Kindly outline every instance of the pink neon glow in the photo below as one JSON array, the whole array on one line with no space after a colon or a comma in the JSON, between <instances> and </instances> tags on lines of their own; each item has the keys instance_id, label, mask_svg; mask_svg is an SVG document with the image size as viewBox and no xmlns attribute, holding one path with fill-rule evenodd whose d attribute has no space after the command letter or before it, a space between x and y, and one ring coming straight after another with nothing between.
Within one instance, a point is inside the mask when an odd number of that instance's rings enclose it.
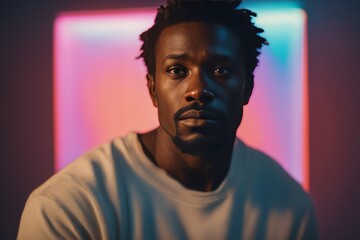
<instances>
[{"instance_id":1,"label":"pink neon glow","mask_svg":"<svg viewBox=\"0 0 360 240\"><path fill-rule=\"evenodd\" d=\"M151 10L137 9L106 12L96 12L66 13L61 15L56 19L54 31L54 58L55 134L56 170L60 169L86 151L112 138L123 135L130 131L144 132L158 126L156 110L152 105L146 89L145 68L141 60L134 60L139 53L140 42L137 36L152 25L155 13ZM266 35L271 45L263 50L259 67L256 71L255 88L249 104L245 109L243 122L237 134L249 144L264 151L274 158L307 189L309 188L308 157L308 118L307 75L306 16L303 12L295 11L291 21L275 21L271 13L259 10L259 22L268 31ZM294 32L288 33L289 29Z\"/></svg>"},{"instance_id":2,"label":"pink neon glow","mask_svg":"<svg viewBox=\"0 0 360 240\"><path fill-rule=\"evenodd\" d=\"M306 191L310 191L310 163L309 140L309 92L308 65L307 66L308 60L308 35L306 25L307 27L307 16L305 12L303 12L303 38L302 40L304 45L303 48L302 71L303 86L302 93L303 91L302 102L302 125L302 130L303 128L302 137L303 159L303 167L302 165L303 173L303 182L302 184Z\"/></svg>"}]
</instances>

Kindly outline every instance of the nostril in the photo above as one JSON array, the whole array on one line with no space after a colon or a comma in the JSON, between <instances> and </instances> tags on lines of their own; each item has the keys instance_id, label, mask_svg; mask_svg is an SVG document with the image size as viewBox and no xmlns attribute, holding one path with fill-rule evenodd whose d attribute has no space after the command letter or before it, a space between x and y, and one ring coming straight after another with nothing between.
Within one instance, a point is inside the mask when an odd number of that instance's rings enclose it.
<instances>
[{"instance_id":1,"label":"nostril","mask_svg":"<svg viewBox=\"0 0 360 240\"><path fill-rule=\"evenodd\" d=\"M212 92L207 90L203 90L202 93L204 94L202 94L204 99L208 100L206 101L210 101L214 100L215 96L216 95Z\"/></svg>"},{"instance_id":2,"label":"nostril","mask_svg":"<svg viewBox=\"0 0 360 240\"><path fill-rule=\"evenodd\" d=\"M186 96L185 99L187 102L191 102L196 100L194 97L190 96Z\"/></svg>"},{"instance_id":3,"label":"nostril","mask_svg":"<svg viewBox=\"0 0 360 240\"><path fill-rule=\"evenodd\" d=\"M208 90L194 90L189 92L185 95L185 99L187 102L198 101L205 103L211 102L213 101L215 97L214 93Z\"/></svg>"}]
</instances>

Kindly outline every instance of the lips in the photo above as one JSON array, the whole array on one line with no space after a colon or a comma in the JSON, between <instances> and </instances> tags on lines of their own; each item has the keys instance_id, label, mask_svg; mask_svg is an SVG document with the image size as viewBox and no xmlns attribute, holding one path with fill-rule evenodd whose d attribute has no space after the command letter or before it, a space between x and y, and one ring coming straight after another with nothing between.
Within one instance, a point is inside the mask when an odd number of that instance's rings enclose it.
<instances>
[{"instance_id":1,"label":"lips","mask_svg":"<svg viewBox=\"0 0 360 240\"><path fill-rule=\"evenodd\" d=\"M218 119L216 115L210 112L203 110L191 110L186 112L181 115L180 114L179 120L182 120L191 118L202 119L212 120L216 120Z\"/></svg>"},{"instance_id":2,"label":"lips","mask_svg":"<svg viewBox=\"0 0 360 240\"><path fill-rule=\"evenodd\" d=\"M180 115L178 119L180 123L181 123L189 127L199 127L210 126L218 123L219 122L219 118L214 114L205 110L189 110Z\"/></svg>"}]
</instances>

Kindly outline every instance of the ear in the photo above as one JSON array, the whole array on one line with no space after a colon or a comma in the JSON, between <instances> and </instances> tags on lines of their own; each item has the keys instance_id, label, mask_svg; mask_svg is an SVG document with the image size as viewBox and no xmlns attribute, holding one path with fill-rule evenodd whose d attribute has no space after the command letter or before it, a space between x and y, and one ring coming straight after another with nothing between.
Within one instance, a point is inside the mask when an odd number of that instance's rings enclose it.
<instances>
[{"instance_id":1,"label":"ear","mask_svg":"<svg viewBox=\"0 0 360 240\"><path fill-rule=\"evenodd\" d=\"M152 102L155 108L156 107L157 109L158 105L157 96L155 85L155 80L153 75L149 74L146 75L147 81L147 85L148 89Z\"/></svg>"},{"instance_id":2,"label":"ear","mask_svg":"<svg viewBox=\"0 0 360 240\"><path fill-rule=\"evenodd\" d=\"M254 80L252 79L247 79L244 86L243 97L243 105L247 105L251 96L253 90L254 84Z\"/></svg>"}]
</instances>

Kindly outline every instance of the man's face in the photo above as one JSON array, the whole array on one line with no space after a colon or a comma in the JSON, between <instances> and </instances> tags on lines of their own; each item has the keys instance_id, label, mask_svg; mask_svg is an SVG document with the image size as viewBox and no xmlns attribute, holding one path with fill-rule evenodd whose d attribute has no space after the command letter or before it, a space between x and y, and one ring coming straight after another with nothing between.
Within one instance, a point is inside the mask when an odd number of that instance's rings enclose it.
<instances>
[{"instance_id":1,"label":"man's face","mask_svg":"<svg viewBox=\"0 0 360 240\"><path fill-rule=\"evenodd\" d=\"M158 109L158 116L160 124L159 130L168 134L176 145L182 152L197 155L209 155L234 139L238 127L242 118L243 106L247 101L250 93L244 93L245 83L245 71L240 47L241 43L237 36L229 29L221 25L214 25L198 22L181 23L165 28L160 35L156 45L155 56L156 65L155 76L148 76L148 84L153 103Z\"/></svg>"}]
</instances>

